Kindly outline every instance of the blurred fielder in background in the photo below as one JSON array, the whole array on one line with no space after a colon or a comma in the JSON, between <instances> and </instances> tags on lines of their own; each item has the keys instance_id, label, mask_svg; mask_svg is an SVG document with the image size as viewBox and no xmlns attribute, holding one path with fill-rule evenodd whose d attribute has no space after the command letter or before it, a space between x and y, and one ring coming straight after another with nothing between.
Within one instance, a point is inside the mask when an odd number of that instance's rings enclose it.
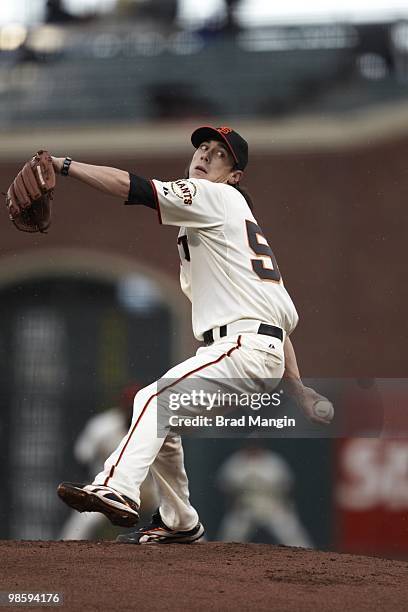
<instances>
[{"instance_id":1,"label":"blurred fielder in background","mask_svg":"<svg viewBox=\"0 0 408 612\"><path fill-rule=\"evenodd\" d=\"M260 528L267 531L278 544L301 547L312 547L312 543L296 512L293 501L294 476L290 467L282 456L262 447L259 441L251 440L240 450L232 454L222 465L217 476L218 487L228 498L230 506L224 517L219 530L218 539L223 541L250 542Z\"/></svg>"},{"instance_id":2,"label":"blurred fielder in background","mask_svg":"<svg viewBox=\"0 0 408 612\"><path fill-rule=\"evenodd\" d=\"M131 423L134 397L142 386L133 383L126 386L120 395L118 406L115 406L92 417L87 421L75 444L73 451L76 460L87 468L88 473L91 477L100 471L107 456L111 454L126 434ZM58 539L67 540L84 540L93 539L97 534L98 530L108 523L106 517L100 513L79 513L74 511L68 518L61 531ZM157 506L158 501L154 483L150 473L141 487L142 504L144 513L151 513Z\"/></svg>"}]
</instances>

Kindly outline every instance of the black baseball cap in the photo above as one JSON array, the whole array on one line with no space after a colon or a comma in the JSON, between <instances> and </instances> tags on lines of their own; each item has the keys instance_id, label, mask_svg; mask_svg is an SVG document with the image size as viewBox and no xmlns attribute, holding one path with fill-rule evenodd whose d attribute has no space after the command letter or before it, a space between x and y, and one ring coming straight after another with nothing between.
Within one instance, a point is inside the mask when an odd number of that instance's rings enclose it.
<instances>
[{"instance_id":1,"label":"black baseball cap","mask_svg":"<svg viewBox=\"0 0 408 612\"><path fill-rule=\"evenodd\" d=\"M233 156L238 169L243 171L248 163L248 144L245 139L241 137L238 133L228 126L217 127L207 126L203 126L196 129L191 136L191 141L194 147L198 148L203 141L217 140L225 143Z\"/></svg>"}]
</instances>

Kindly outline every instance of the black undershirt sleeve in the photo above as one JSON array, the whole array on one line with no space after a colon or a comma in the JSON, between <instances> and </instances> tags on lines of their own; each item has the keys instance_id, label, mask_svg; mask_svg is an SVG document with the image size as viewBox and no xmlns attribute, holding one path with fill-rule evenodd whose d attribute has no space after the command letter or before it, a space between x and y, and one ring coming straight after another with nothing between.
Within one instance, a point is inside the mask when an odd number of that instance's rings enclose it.
<instances>
[{"instance_id":1,"label":"black undershirt sleeve","mask_svg":"<svg viewBox=\"0 0 408 612\"><path fill-rule=\"evenodd\" d=\"M144 205L153 209L157 209L156 199L153 187L150 181L144 178L131 173L129 173L130 181L130 187L127 201L124 203L127 205Z\"/></svg>"}]
</instances>

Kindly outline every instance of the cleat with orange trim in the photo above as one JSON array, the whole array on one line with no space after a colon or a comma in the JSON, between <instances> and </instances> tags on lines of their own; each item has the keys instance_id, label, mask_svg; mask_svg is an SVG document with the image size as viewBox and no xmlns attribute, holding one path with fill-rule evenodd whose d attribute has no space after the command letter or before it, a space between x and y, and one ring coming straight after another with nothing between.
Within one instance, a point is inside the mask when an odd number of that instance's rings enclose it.
<instances>
[{"instance_id":1,"label":"cleat with orange trim","mask_svg":"<svg viewBox=\"0 0 408 612\"><path fill-rule=\"evenodd\" d=\"M113 525L124 527L133 527L138 523L139 519L138 506L133 500L109 487L98 485L86 485L75 483L62 482L58 487L57 492L62 501L79 512L99 512L105 515Z\"/></svg>"},{"instance_id":2,"label":"cleat with orange trim","mask_svg":"<svg viewBox=\"0 0 408 612\"><path fill-rule=\"evenodd\" d=\"M147 544L169 544L173 543L184 544L190 544L198 542L204 535L204 526L199 522L193 529L186 531L170 530L162 521L159 510L152 517L151 524L136 531L126 534L122 534L117 537L116 541L120 543L144 545Z\"/></svg>"}]
</instances>

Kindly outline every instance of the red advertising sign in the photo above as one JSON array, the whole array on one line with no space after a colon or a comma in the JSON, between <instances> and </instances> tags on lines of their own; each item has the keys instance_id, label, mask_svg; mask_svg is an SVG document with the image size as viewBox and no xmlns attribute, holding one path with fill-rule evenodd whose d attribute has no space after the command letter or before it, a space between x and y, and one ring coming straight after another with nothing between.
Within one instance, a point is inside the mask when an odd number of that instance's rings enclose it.
<instances>
[{"instance_id":1,"label":"red advertising sign","mask_svg":"<svg viewBox=\"0 0 408 612\"><path fill-rule=\"evenodd\" d=\"M398 556L408 556L408 438L353 438L336 441L335 517L335 532L337 549L350 552L387 554Z\"/></svg>"}]
</instances>

